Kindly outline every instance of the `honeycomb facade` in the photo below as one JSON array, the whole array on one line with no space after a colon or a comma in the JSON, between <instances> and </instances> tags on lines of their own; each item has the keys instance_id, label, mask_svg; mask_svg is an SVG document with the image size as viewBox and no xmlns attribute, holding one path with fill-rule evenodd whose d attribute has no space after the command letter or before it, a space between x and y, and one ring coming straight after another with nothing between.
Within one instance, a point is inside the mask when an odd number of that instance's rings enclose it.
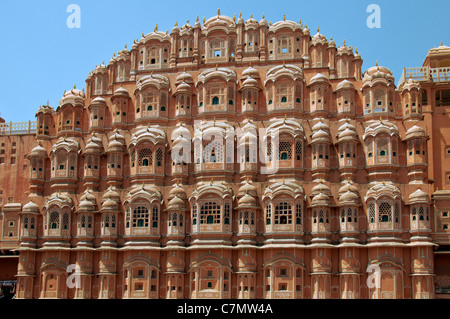
<instances>
[{"instance_id":1,"label":"honeycomb facade","mask_svg":"<svg viewBox=\"0 0 450 319\"><path fill-rule=\"evenodd\" d=\"M276 23L218 15L164 32L154 29L87 75L86 88L66 90L57 107L40 106L34 130L13 132L11 123L3 123L1 184L3 197L1 237L2 265L17 260L17 298L271 298L338 299L445 298L450 291L449 250L450 192L444 189L449 180L450 148L448 119L450 48L443 45L429 51L418 77L406 69L397 87L391 70L378 64L361 73L362 59L357 50L344 44L340 46L320 33L312 34L306 25L284 19Z\"/></svg>"}]
</instances>

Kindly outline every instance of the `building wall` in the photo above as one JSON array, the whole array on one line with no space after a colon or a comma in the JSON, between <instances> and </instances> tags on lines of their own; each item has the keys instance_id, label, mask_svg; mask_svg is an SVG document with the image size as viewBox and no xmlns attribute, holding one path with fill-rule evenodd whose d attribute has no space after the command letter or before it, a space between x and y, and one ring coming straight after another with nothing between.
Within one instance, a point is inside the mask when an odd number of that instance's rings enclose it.
<instances>
[{"instance_id":1,"label":"building wall","mask_svg":"<svg viewBox=\"0 0 450 319\"><path fill-rule=\"evenodd\" d=\"M36 133L0 136L6 153L0 180L3 192L1 249L19 251L17 298L401 298L426 298L445 297L445 293L435 294L434 285L445 284L446 254L433 255L449 241L447 224L449 201L446 185L446 107L434 105L434 83L407 81L396 87L390 69L376 65L361 75L361 55L345 44L339 47L318 32L311 37L309 29L296 22L283 20L270 25L265 21L234 19L218 15L201 24L177 26L169 34L156 30L135 41L130 51L125 48L107 64L100 65L86 78L86 90L68 89L57 107L41 106L37 112ZM186 165L174 165L172 158L183 144ZM264 137L270 136L279 151L267 152ZM256 163L245 159L260 148ZM209 146L211 134L225 139ZM263 171L269 166L280 165L275 173ZM423 104L421 97L426 89L428 100ZM273 159L266 165L261 156ZM240 158L242 148L250 153ZM72 276L74 266L80 276ZM17 153L15 165L10 159Z\"/></svg>"}]
</instances>

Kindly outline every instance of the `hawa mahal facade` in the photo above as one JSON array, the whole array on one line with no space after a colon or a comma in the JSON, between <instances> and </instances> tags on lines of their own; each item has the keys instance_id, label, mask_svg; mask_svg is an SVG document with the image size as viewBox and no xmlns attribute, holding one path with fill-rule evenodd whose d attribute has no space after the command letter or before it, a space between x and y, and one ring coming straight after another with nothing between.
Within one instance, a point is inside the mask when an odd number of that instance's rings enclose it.
<instances>
[{"instance_id":1,"label":"hawa mahal facade","mask_svg":"<svg viewBox=\"0 0 450 319\"><path fill-rule=\"evenodd\" d=\"M224 16L219 12L215 17L162 32L157 28L114 55L108 64L102 63L86 78L86 89L67 89L57 106L42 105L37 111L36 122L1 124L0 173L1 216L0 220L1 280L16 280L16 298L334 298L445 298L450 296L450 190L445 190L450 182L450 48L442 45L429 51L421 68L406 68L397 86L390 70L377 64L362 72L362 59L357 50L344 43L340 46L320 33L311 34L308 25L284 19L276 23ZM75 287L67 285L75 277Z\"/></svg>"}]
</instances>

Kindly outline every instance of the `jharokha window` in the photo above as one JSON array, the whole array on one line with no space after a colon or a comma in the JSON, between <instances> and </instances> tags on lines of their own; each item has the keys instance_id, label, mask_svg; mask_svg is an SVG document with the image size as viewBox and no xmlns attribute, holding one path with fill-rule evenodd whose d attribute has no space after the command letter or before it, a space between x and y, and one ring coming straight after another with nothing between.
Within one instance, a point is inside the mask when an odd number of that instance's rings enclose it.
<instances>
[{"instance_id":1,"label":"jharokha window","mask_svg":"<svg viewBox=\"0 0 450 319\"><path fill-rule=\"evenodd\" d=\"M291 205L285 202L281 202L283 203L280 203L275 206L274 221L275 224L292 224L292 209Z\"/></svg>"},{"instance_id":2,"label":"jharokha window","mask_svg":"<svg viewBox=\"0 0 450 319\"><path fill-rule=\"evenodd\" d=\"M149 225L149 212L147 208L145 207L139 206L134 209L132 223L133 227L148 227Z\"/></svg>"},{"instance_id":3,"label":"jharokha window","mask_svg":"<svg viewBox=\"0 0 450 319\"><path fill-rule=\"evenodd\" d=\"M207 202L201 206L200 217L200 223L203 224L219 224L220 222L220 218L221 206L218 204L214 202Z\"/></svg>"},{"instance_id":4,"label":"jharokha window","mask_svg":"<svg viewBox=\"0 0 450 319\"><path fill-rule=\"evenodd\" d=\"M139 153L139 166L144 166L144 167L148 166L152 166L152 161L153 163L152 156L152 150L148 148L143 148L145 149L141 149Z\"/></svg>"}]
</instances>

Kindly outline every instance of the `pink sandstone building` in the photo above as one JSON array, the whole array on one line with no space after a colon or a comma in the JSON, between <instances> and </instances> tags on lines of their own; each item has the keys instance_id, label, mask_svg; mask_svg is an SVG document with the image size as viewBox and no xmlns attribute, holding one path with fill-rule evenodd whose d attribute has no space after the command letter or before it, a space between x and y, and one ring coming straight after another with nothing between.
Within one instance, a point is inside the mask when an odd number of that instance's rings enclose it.
<instances>
[{"instance_id":1,"label":"pink sandstone building","mask_svg":"<svg viewBox=\"0 0 450 319\"><path fill-rule=\"evenodd\" d=\"M66 90L57 106L42 105L36 112L36 122L0 124L0 280L16 280L16 298L86 298L90 299L165 298L367 299L450 298L450 121L450 47L441 45L428 51L422 67L406 68L396 86L391 70L378 64L363 71L359 51L344 43L340 45L300 23L284 19L276 22L218 15L164 32L156 27L89 73L85 88Z\"/></svg>"}]
</instances>

